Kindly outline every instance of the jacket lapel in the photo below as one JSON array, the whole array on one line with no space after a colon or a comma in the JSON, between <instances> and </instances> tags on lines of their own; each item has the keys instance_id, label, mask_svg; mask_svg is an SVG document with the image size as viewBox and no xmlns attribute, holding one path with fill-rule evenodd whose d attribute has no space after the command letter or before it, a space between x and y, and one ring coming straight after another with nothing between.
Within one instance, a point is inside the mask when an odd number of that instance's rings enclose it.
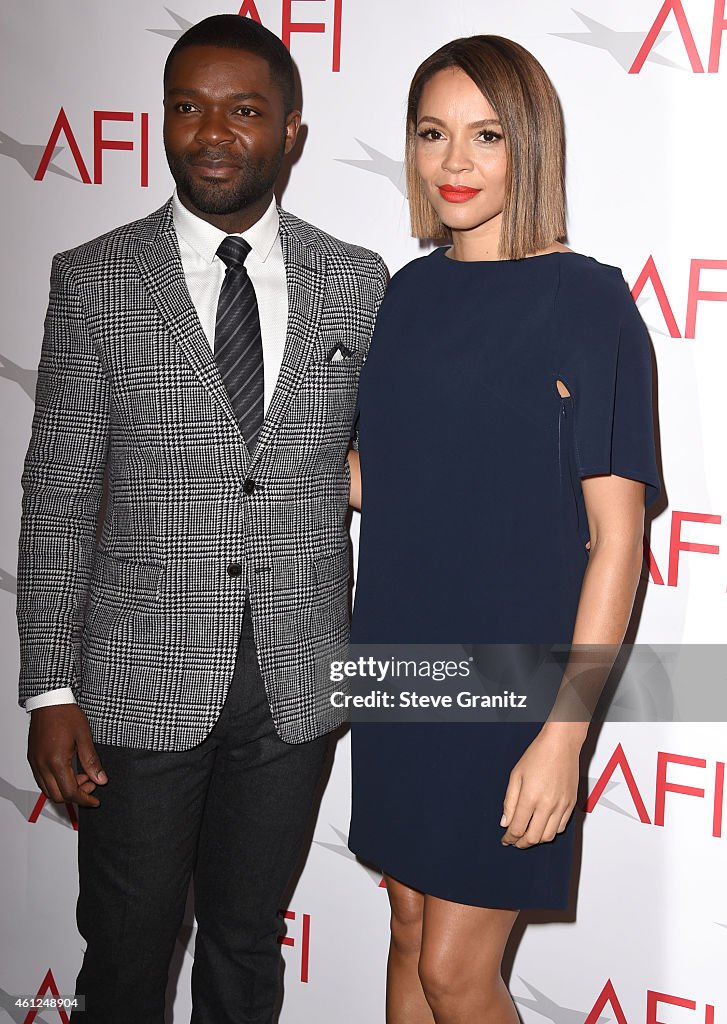
<instances>
[{"instance_id":1,"label":"jacket lapel","mask_svg":"<svg viewBox=\"0 0 727 1024\"><path fill-rule=\"evenodd\" d=\"M326 268L325 257L304 244L296 229L293 218L280 209L280 236L286 275L288 299L288 324L283 358L277 382L253 454L253 466L273 439L287 412L289 406L301 385L310 361L321 318L325 288Z\"/></svg>"},{"instance_id":2,"label":"jacket lapel","mask_svg":"<svg viewBox=\"0 0 727 1024\"><path fill-rule=\"evenodd\" d=\"M146 243L136 258L141 278L170 334L191 366L203 387L232 422L239 426L212 355L211 347L203 331L190 297L184 276L172 214L172 200L141 223L140 232Z\"/></svg>"},{"instance_id":3,"label":"jacket lapel","mask_svg":"<svg viewBox=\"0 0 727 1024\"><path fill-rule=\"evenodd\" d=\"M172 200L140 223L140 234L146 243L136 258L141 278L170 334L193 369L201 384L235 426L239 426L214 360L210 345L203 331L186 286L172 214ZM280 234L288 297L288 321L285 347L278 379L252 457L253 466L272 441L292 401L301 385L310 361L321 318L325 287L326 261L324 256L306 246L298 233L293 219L280 209Z\"/></svg>"}]
</instances>

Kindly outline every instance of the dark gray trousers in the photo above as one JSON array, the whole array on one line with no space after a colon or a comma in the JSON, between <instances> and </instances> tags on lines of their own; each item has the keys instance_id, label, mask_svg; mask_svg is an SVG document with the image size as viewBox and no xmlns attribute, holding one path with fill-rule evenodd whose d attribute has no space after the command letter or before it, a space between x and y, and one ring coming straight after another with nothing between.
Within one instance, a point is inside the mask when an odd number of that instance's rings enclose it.
<instances>
[{"instance_id":1,"label":"dark gray trousers","mask_svg":"<svg viewBox=\"0 0 727 1024\"><path fill-rule=\"evenodd\" d=\"M234 675L223 711L208 737L198 747L181 752L160 752L99 745L99 754L110 781L97 789L101 807L80 809L78 928L88 944L75 990L86 997L86 1012L72 1015L72 1024L163 1024L169 967L185 907L190 878L194 879L195 914L198 926L192 976L193 1024L269 1024L273 1019L281 975L281 901L300 854L308 826L313 799L328 746L328 737L293 746L282 741L275 732L258 664L248 605Z\"/></svg>"}]
</instances>

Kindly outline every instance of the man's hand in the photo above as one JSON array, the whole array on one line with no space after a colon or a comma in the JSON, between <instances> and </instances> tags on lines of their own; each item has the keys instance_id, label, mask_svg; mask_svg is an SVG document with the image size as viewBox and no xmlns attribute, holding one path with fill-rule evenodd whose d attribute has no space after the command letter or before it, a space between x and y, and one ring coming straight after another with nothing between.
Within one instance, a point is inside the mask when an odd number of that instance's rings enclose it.
<instances>
[{"instance_id":1,"label":"man's hand","mask_svg":"<svg viewBox=\"0 0 727 1024\"><path fill-rule=\"evenodd\" d=\"M28 742L28 760L39 788L48 798L57 803L70 802L89 807L96 807L101 804L97 797L91 795L97 785L105 785L108 780L94 746L88 720L76 703L41 707L32 711ZM75 754L83 770L77 774L74 770L73 761Z\"/></svg>"}]
</instances>

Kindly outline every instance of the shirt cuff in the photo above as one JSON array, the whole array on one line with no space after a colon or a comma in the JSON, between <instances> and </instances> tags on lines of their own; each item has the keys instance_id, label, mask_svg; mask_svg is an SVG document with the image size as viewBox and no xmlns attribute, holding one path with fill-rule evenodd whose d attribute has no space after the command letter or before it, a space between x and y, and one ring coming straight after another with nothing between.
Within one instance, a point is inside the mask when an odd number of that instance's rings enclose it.
<instances>
[{"instance_id":1,"label":"shirt cuff","mask_svg":"<svg viewBox=\"0 0 727 1024\"><path fill-rule=\"evenodd\" d=\"M48 691L27 699L24 704L26 712L30 712L38 708L42 707L65 704L77 704L71 687L63 687Z\"/></svg>"}]
</instances>

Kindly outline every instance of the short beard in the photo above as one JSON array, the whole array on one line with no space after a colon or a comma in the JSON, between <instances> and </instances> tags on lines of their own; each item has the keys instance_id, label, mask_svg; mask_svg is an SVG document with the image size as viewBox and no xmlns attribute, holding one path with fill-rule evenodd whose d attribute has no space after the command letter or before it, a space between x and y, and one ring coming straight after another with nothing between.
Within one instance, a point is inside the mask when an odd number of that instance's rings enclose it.
<instances>
[{"instance_id":1,"label":"short beard","mask_svg":"<svg viewBox=\"0 0 727 1024\"><path fill-rule=\"evenodd\" d=\"M282 142L279 152L267 160L240 165L242 171L235 184L218 181L200 182L192 177L189 165L194 161L205 159L219 159L219 151L202 151L193 155L175 156L167 153L167 160L179 194L184 196L200 212L210 215L228 215L237 213L255 204L271 191L275 184L284 156L284 142Z\"/></svg>"}]
</instances>

